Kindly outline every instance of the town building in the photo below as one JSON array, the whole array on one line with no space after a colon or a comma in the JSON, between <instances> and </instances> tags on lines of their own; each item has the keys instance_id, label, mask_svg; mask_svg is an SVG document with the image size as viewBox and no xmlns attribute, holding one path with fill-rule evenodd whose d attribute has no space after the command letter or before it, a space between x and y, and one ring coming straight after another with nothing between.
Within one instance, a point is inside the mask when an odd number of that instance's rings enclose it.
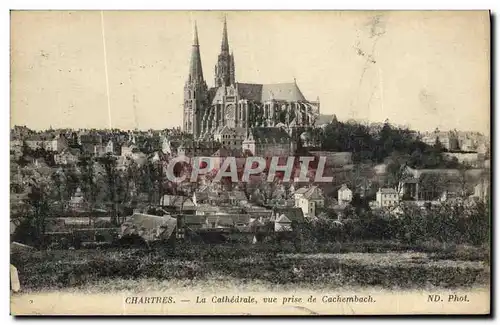
<instances>
[{"instance_id":1,"label":"town building","mask_svg":"<svg viewBox=\"0 0 500 325\"><path fill-rule=\"evenodd\" d=\"M68 143L65 137L59 134L55 135L36 134L27 138L25 142L28 147L33 150L44 149L48 151L56 152L60 152L68 147Z\"/></svg>"},{"instance_id":2,"label":"town building","mask_svg":"<svg viewBox=\"0 0 500 325\"><path fill-rule=\"evenodd\" d=\"M349 189L346 184L345 185L344 183L338 191L338 203L341 204L347 204L351 202L353 197L353 194L352 190Z\"/></svg>"},{"instance_id":3,"label":"town building","mask_svg":"<svg viewBox=\"0 0 500 325\"><path fill-rule=\"evenodd\" d=\"M214 140L219 142L223 147L230 149L242 149L243 143L246 137L246 130L240 127L232 128L227 126L223 126L214 132Z\"/></svg>"},{"instance_id":4,"label":"town building","mask_svg":"<svg viewBox=\"0 0 500 325\"><path fill-rule=\"evenodd\" d=\"M437 129L433 132L425 134L422 138L422 142L430 146L434 146L438 140L444 148L450 151L460 150L460 146L457 134L451 131L447 132L441 131Z\"/></svg>"},{"instance_id":5,"label":"town building","mask_svg":"<svg viewBox=\"0 0 500 325\"><path fill-rule=\"evenodd\" d=\"M315 217L317 209L324 207L324 198L323 194L321 190L318 186L311 186L306 188L299 188L294 194L295 206L301 208L305 217Z\"/></svg>"},{"instance_id":6,"label":"town building","mask_svg":"<svg viewBox=\"0 0 500 325\"><path fill-rule=\"evenodd\" d=\"M243 142L242 147L243 151L252 154L253 156L268 157L278 156L282 157L286 157L294 155L296 148L296 141L290 137L285 128L281 127L256 127L249 130L248 135Z\"/></svg>"},{"instance_id":7,"label":"town building","mask_svg":"<svg viewBox=\"0 0 500 325\"><path fill-rule=\"evenodd\" d=\"M306 99L297 85L296 81L287 83L266 84L241 83L236 81L234 56L229 47L227 24L225 19L224 22L221 49L214 72L214 87L208 88L203 73L197 27L195 23L194 38L191 53L191 59L188 77L184 89L184 96L183 131L193 135L195 139L210 137L221 127L250 129L254 127L272 127L281 123L287 126L294 125L298 126L313 125L319 113L320 106L319 101L313 102Z\"/></svg>"},{"instance_id":8,"label":"town building","mask_svg":"<svg viewBox=\"0 0 500 325\"><path fill-rule=\"evenodd\" d=\"M55 164L62 165L70 165L75 164L78 162L79 158L79 150L75 149L67 148L61 152L54 155L54 160Z\"/></svg>"},{"instance_id":9,"label":"town building","mask_svg":"<svg viewBox=\"0 0 500 325\"><path fill-rule=\"evenodd\" d=\"M392 207L398 205L399 201L399 195L397 191L395 189L391 188L381 188L377 191L376 196L377 207L384 208Z\"/></svg>"}]
</instances>

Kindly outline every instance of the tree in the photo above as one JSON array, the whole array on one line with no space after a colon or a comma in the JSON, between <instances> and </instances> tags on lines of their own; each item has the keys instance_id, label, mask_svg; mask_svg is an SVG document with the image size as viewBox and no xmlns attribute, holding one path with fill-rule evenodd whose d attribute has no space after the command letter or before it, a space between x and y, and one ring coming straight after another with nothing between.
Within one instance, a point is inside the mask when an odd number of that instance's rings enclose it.
<instances>
[{"instance_id":1,"label":"tree","mask_svg":"<svg viewBox=\"0 0 500 325\"><path fill-rule=\"evenodd\" d=\"M59 169L51 175L53 183L54 183L56 191L57 191L56 200L59 201L59 204L61 212L65 211L64 210L64 203L67 199L68 197L67 192L67 188L66 184L67 184L66 178L63 169Z\"/></svg>"},{"instance_id":2,"label":"tree","mask_svg":"<svg viewBox=\"0 0 500 325\"><path fill-rule=\"evenodd\" d=\"M80 187L86 198L92 208L95 203L97 198L98 191L98 187L95 181L94 166L94 161L90 156L84 155L79 158L78 165L80 169L80 175L81 173L80 182Z\"/></svg>"},{"instance_id":3,"label":"tree","mask_svg":"<svg viewBox=\"0 0 500 325\"><path fill-rule=\"evenodd\" d=\"M110 154L106 154L106 155L97 159L100 164L104 167L106 179L107 179L108 193L108 198L111 205L112 214L111 217L111 221L114 225L118 223L117 204L116 198L118 189L117 184L119 176L116 167L116 158Z\"/></svg>"},{"instance_id":4,"label":"tree","mask_svg":"<svg viewBox=\"0 0 500 325\"><path fill-rule=\"evenodd\" d=\"M437 152L441 152L444 151L444 147L441 142L439 138L440 137L436 137L435 144L434 143L434 148Z\"/></svg>"},{"instance_id":5,"label":"tree","mask_svg":"<svg viewBox=\"0 0 500 325\"><path fill-rule=\"evenodd\" d=\"M446 191L448 180L447 176L437 173L426 173L421 176L419 180L419 195L423 200L428 201L432 201L440 199L440 196Z\"/></svg>"},{"instance_id":6,"label":"tree","mask_svg":"<svg viewBox=\"0 0 500 325\"><path fill-rule=\"evenodd\" d=\"M401 193L402 187L404 184L404 180L405 180L411 177L407 169L407 164L409 160L409 156L406 154L402 154L395 152L388 158L387 163L388 185L393 188L399 193Z\"/></svg>"},{"instance_id":7,"label":"tree","mask_svg":"<svg viewBox=\"0 0 500 325\"><path fill-rule=\"evenodd\" d=\"M22 219L17 232L15 235L15 239L25 243L37 246L42 246L48 217L50 213L50 202L51 190L53 186L52 182L48 179L38 178L33 177L28 181L31 189L27 201L29 208L28 213L26 214L24 219Z\"/></svg>"}]
</instances>

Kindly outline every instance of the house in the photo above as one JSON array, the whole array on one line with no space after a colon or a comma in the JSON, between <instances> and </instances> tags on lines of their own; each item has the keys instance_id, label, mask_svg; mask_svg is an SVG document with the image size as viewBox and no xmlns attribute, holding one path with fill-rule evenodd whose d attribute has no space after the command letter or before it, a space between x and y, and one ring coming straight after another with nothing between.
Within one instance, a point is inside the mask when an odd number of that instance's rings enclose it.
<instances>
[{"instance_id":1,"label":"house","mask_svg":"<svg viewBox=\"0 0 500 325\"><path fill-rule=\"evenodd\" d=\"M23 141L19 139L11 139L10 142L10 149L22 153L23 143Z\"/></svg>"},{"instance_id":2,"label":"house","mask_svg":"<svg viewBox=\"0 0 500 325\"><path fill-rule=\"evenodd\" d=\"M378 207L384 208L391 207L398 205L399 201L399 195L397 191L395 189L391 188L381 188L377 191L376 195L376 199Z\"/></svg>"},{"instance_id":3,"label":"house","mask_svg":"<svg viewBox=\"0 0 500 325\"><path fill-rule=\"evenodd\" d=\"M205 221L202 227L203 228L231 228L235 227L235 220L236 218L232 215L227 214L229 215L205 215L204 217ZM245 223L246 222L241 222L241 224L244 224L248 223L248 221ZM249 216L247 219L250 220Z\"/></svg>"},{"instance_id":4,"label":"house","mask_svg":"<svg viewBox=\"0 0 500 325\"><path fill-rule=\"evenodd\" d=\"M216 214L220 211L220 207L211 205L209 204L199 204L196 206L196 210L195 214L198 215L214 215Z\"/></svg>"},{"instance_id":5,"label":"house","mask_svg":"<svg viewBox=\"0 0 500 325\"><path fill-rule=\"evenodd\" d=\"M475 197L484 202L486 202L487 201L490 194L490 183L488 179L484 178L474 187L474 193L471 197Z\"/></svg>"},{"instance_id":6,"label":"house","mask_svg":"<svg viewBox=\"0 0 500 325\"><path fill-rule=\"evenodd\" d=\"M316 209L319 208L324 207L324 197L321 190L318 186L310 186L304 190L300 189L296 190L294 195L295 197L295 206L301 208L303 212L305 217L312 217L316 216Z\"/></svg>"},{"instance_id":7,"label":"house","mask_svg":"<svg viewBox=\"0 0 500 325\"><path fill-rule=\"evenodd\" d=\"M60 152L61 152L67 148L68 148L68 142L65 136L61 135L62 134L58 134L54 136L46 143L45 148L47 151Z\"/></svg>"},{"instance_id":8,"label":"house","mask_svg":"<svg viewBox=\"0 0 500 325\"><path fill-rule=\"evenodd\" d=\"M180 156L194 157L199 156L197 157L204 156L210 156L214 154L220 147L220 143L213 141L201 141L183 140L177 148L177 155Z\"/></svg>"},{"instance_id":9,"label":"house","mask_svg":"<svg viewBox=\"0 0 500 325\"><path fill-rule=\"evenodd\" d=\"M86 208L87 206L84 196L80 188L78 187L75 193L71 198L68 203L68 207L73 210L81 210Z\"/></svg>"},{"instance_id":10,"label":"house","mask_svg":"<svg viewBox=\"0 0 500 325\"><path fill-rule=\"evenodd\" d=\"M248 201L246 196L244 192L240 190L233 190L228 192L227 192L229 204L233 205L234 206L243 205L247 203Z\"/></svg>"},{"instance_id":11,"label":"house","mask_svg":"<svg viewBox=\"0 0 500 325\"><path fill-rule=\"evenodd\" d=\"M115 139L110 139L106 144L104 148L104 152L105 154L120 155L121 153L121 147Z\"/></svg>"},{"instance_id":12,"label":"house","mask_svg":"<svg viewBox=\"0 0 500 325\"><path fill-rule=\"evenodd\" d=\"M339 190L338 191L338 202L341 203L349 203L352 201L353 195L352 191L348 188L346 184L343 184Z\"/></svg>"},{"instance_id":13,"label":"house","mask_svg":"<svg viewBox=\"0 0 500 325\"><path fill-rule=\"evenodd\" d=\"M454 131L447 132L439 131L437 128L434 132L426 134L422 138L422 142L430 146L434 146L438 139L442 146L448 150L459 150L459 140L457 135Z\"/></svg>"},{"instance_id":14,"label":"house","mask_svg":"<svg viewBox=\"0 0 500 325\"><path fill-rule=\"evenodd\" d=\"M45 138L39 134L35 134L31 136L30 135L27 139L26 137L25 143L28 148L32 150L36 150L42 148L44 145Z\"/></svg>"},{"instance_id":15,"label":"house","mask_svg":"<svg viewBox=\"0 0 500 325\"><path fill-rule=\"evenodd\" d=\"M347 217L346 212L347 208L348 208L351 206L347 203L339 203L341 204L336 204L331 207L332 215L337 217L338 222L339 221Z\"/></svg>"},{"instance_id":16,"label":"house","mask_svg":"<svg viewBox=\"0 0 500 325\"><path fill-rule=\"evenodd\" d=\"M266 157L271 157L276 156L285 157L293 155L297 147L296 141L291 138L284 127L256 127L251 129L248 135L242 143L242 148L244 152L247 151L255 156Z\"/></svg>"},{"instance_id":17,"label":"house","mask_svg":"<svg viewBox=\"0 0 500 325\"><path fill-rule=\"evenodd\" d=\"M133 154L134 153L139 151L138 147L134 144L129 142L125 143L121 146L121 156L124 157L131 157Z\"/></svg>"},{"instance_id":18,"label":"house","mask_svg":"<svg viewBox=\"0 0 500 325\"><path fill-rule=\"evenodd\" d=\"M57 134L58 135L35 134L35 135L28 137L25 142L28 147L33 150L44 149L48 151L59 152L63 151L64 149L68 147L68 143L66 139L63 135Z\"/></svg>"},{"instance_id":19,"label":"house","mask_svg":"<svg viewBox=\"0 0 500 325\"><path fill-rule=\"evenodd\" d=\"M172 235L177 227L177 219L167 215L163 216L159 216L135 213L133 215L127 218L120 228L120 232L121 238L129 236L140 236L148 243L155 241L165 241L172 240L176 237Z\"/></svg>"},{"instance_id":20,"label":"house","mask_svg":"<svg viewBox=\"0 0 500 325\"><path fill-rule=\"evenodd\" d=\"M304 214L301 208L295 207L284 208L278 207L280 208L274 208L271 216L270 221L274 222L274 231L279 232L288 231L292 231L294 227L293 225L299 225L305 222Z\"/></svg>"},{"instance_id":21,"label":"house","mask_svg":"<svg viewBox=\"0 0 500 325\"><path fill-rule=\"evenodd\" d=\"M222 146L228 149L237 149L241 150L246 134L246 129L239 127L231 128L226 125L215 131L213 136L215 141L217 141L222 144Z\"/></svg>"},{"instance_id":22,"label":"house","mask_svg":"<svg viewBox=\"0 0 500 325\"><path fill-rule=\"evenodd\" d=\"M294 192L293 197L294 195L295 205L297 207L298 207L300 203L300 198L302 198L304 194L308 189L308 187L303 187L301 188L300 188L295 191Z\"/></svg>"},{"instance_id":23,"label":"house","mask_svg":"<svg viewBox=\"0 0 500 325\"><path fill-rule=\"evenodd\" d=\"M302 147L307 148L312 148L312 149L320 147L320 142L319 138L316 133L317 132L306 131L302 133L301 133L299 137Z\"/></svg>"},{"instance_id":24,"label":"house","mask_svg":"<svg viewBox=\"0 0 500 325\"><path fill-rule=\"evenodd\" d=\"M161 150L164 154L168 155L172 155L174 152L174 148L173 148L169 138L164 136L161 139Z\"/></svg>"},{"instance_id":25,"label":"house","mask_svg":"<svg viewBox=\"0 0 500 325\"><path fill-rule=\"evenodd\" d=\"M474 168L465 170L451 169L413 169L406 166L405 176L399 185L400 191L400 195L405 201L409 198L418 201L430 201L439 200L446 196L448 199L453 197L462 196L472 192L475 185L486 171L480 168Z\"/></svg>"},{"instance_id":26,"label":"house","mask_svg":"<svg viewBox=\"0 0 500 325\"><path fill-rule=\"evenodd\" d=\"M265 218L269 219L272 215L273 211L270 209L263 207L247 203L242 206L242 207L246 212L248 214L256 218Z\"/></svg>"},{"instance_id":27,"label":"house","mask_svg":"<svg viewBox=\"0 0 500 325\"><path fill-rule=\"evenodd\" d=\"M160 137L159 136L155 136L147 135L141 134L143 135L134 136L133 139L134 144L139 148L139 150L145 153L150 153L161 150L162 148L162 142Z\"/></svg>"},{"instance_id":28,"label":"house","mask_svg":"<svg viewBox=\"0 0 500 325\"><path fill-rule=\"evenodd\" d=\"M79 156L79 150L75 149L67 148L61 152L54 155L54 162L59 165L70 165L75 164L78 162Z\"/></svg>"},{"instance_id":29,"label":"house","mask_svg":"<svg viewBox=\"0 0 500 325\"><path fill-rule=\"evenodd\" d=\"M208 202L209 196L209 192L211 191L210 187L206 185L203 185L199 187L193 192L193 196L192 200L195 205L203 204Z\"/></svg>"},{"instance_id":30,"label":"house","mask_svg":"<svg viewBox=\"0 0 500 325\"><path fill-rule=\"evenodd\" d=\"M102 136L98 134L94 134L92 133L90 134L81 134L79 138L79 141L82 153L86 154L95 155L99 150L99 149L102 145Z\"/></svg>"},{"instance_id":31,"label":"house","mask_svg":"<svg viewBox=\"0 0 500 325\"><path fill-rule=\"evenodd\" d=\"M187 213L191 212L193 215L196 210L196 206L193 202L191 198L186 196L170 195L164 195L160 200L160 206L161 206L171 211Z\"/></svg>"},{"instance_id":32,"label":"house","mask_svg":"<svg viewBox=\"0 0 500 325\"><path fill-rule=\"evenodd\" d=\"M402 207L400 206L396 206L390 209L390 214L395 217L398 218L404 215L404 211Z\"/></svg>"}]
</instances>

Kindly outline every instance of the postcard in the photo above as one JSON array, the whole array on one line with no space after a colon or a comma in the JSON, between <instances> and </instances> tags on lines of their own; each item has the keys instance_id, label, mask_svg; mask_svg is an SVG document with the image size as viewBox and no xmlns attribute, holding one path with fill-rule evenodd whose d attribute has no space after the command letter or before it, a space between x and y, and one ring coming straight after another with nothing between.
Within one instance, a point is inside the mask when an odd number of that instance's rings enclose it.
<instances>
[{"instance_id":1,"label":"postcard","mask_svg":"<svg viewBox=\"0 0 500 325\"><path fill-rule=\"evenodd\" d=\"M11 15L10 246L10 306L12 315L387 315L490 315L491 254L490 11L477 11L41 11L12 10Z\"/></svg>"}]
</instances>

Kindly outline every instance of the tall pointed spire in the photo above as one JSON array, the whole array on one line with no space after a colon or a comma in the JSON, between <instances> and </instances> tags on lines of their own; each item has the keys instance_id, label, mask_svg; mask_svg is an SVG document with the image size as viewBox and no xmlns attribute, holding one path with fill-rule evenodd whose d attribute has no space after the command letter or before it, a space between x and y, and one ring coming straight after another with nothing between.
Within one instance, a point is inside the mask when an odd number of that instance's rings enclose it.
<instances>
[{"instance_id":1,"label":"tall pointed spire","mask_svg":"<svg viewBox=\"0 0 500 325\"><path fill-rule=\"evenodd\" d=\"M227 23L226 16L224 16L223 32L221 46L221 51L218 57L217 64L215 68L215 87L228 86L234 84L235 80L234 73L234 61L232 55L229 51L229 46L227 28Z\"/></svg>"},{"instance_id":2,"label":"tall pointed spire","mask_svg":"<svg viewBox=\"0 0 500 325\"><path fill-rule=\"evenodd\" d=\"M190 67L189 76L189 82L202 82L204 81L201 61L201 57L200 53L197 25L195 21L194 28L194 38L192 48Z\"/></svg>"},{"instance_id":3,"label":"tall pointed spire","mask_svg":"<svg viewBox=\"0 0 500 325\"><path fill-rule=\"evenodd\" d=\"M195 46L199 46L199 42L198 35L197 24L195 20L194 25L194 40L193 45Z\"/></svg>"},{"instance_id":4,"label":"tall pointed spire","mask_svg":"<svg viewBox=\"0 0 500 325\"><path fill-rule=\"evenodd\" d=\"M227 31L227 23L226 16L224 16L224 20L223 31L221 47L221 52L225 52L229 53L229 47Z\"/></svg>"}]
</instances>

